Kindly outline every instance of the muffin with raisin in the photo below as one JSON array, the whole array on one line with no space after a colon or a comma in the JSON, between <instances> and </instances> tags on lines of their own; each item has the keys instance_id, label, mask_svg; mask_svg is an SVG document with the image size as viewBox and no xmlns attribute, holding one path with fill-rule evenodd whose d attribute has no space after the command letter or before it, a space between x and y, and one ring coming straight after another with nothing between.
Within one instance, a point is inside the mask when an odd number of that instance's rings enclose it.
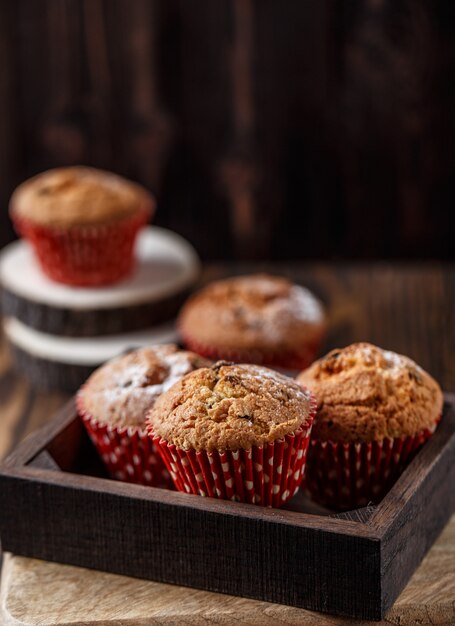
<instances>
[{"instance_id":1,"label":"muffin with raisin","mask_svg":"<svg viewBox=\"0 0 455 626\"><path fill-rule=\"evenodd\" d=\"M156 208L153 196L141 186L112 173L85 166L74 166L48 170L24 182L14 191L10 203L10 215L18 233L27 239L32 246L43 271L51 279L65 284L93 286L113 283L123 278L132 270L134 261L134 244L140 228L147 223Z\"/></svg>"},{"instance_id":2,"label":"muffin with raisin","mask_svg":"<svg viewBox=\"0 0 455 626\"><path fill-rule=\"evenodd\" d=\"M315 393L318 406L308 458L307 487L313 497L321 503L336 509L348 509L379 501L401 473L414 454L433 433L441 416L443 401L442 392L437 382L426 372L409 358L367 343L355 343L343 349L332 351L300 374L296 380Z\"/></svg>"},{"instance_id":3,"label":"muffin with raisin","mask_svg":"<svg viewBox=\"0 0 455 626\"><path fill-rule=\"evenodd\" d=\"M255 365L233 364L221 361L208 368L201 368L185 376L158 399L148 414L147 423L149 433L162 457L178 490L190 493L274 507L281 506L296 493L304 475L306 454L316 406L312 394L291 379L267 368Z\"/></svg>"},{"instance_id":4,"label":"muffin with raisin","mask_svg":"<svg viewBox=\"0 0 455 626\"><path fill-rule=\"evenodd\" d=\"M210 362L196 354L178 349L177 345L167 344L142 348L112 359L94 372L77 394L77 402L78 412L93 442L112 477L126 481L157 486L166 486L170 485L169 476L165 467L145 431L146 414L159 397L163 393L184 375L198 368L207 366Z\"/></svg>"},{"instance_id":5,"label":"muffin with raisin","mask_svg":"<svg viewBox=\"0 0 455 626\"><path fill-rule=\"evenodd\" d=\"M309 290L282 277L259 274L226 279L211 283L189 299L180 313L178 324L183 341L188 348L209 358L260 364L289 369L304 369L314 360L325 333L326 320L322 304Z\"/></svg>"}]
</instances>

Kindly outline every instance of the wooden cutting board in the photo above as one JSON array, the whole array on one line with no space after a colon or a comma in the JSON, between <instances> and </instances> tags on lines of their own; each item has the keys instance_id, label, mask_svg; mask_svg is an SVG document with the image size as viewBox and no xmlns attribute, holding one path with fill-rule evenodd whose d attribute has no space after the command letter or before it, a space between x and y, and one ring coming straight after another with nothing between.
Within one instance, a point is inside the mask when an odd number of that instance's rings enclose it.
<instances>
[{"instance_id":1,"label":"wooden cutting board","mask_svg":"<svg viewBox=\"0 0 455 626\"><path fill-rule=\"evenodd\" d=\"M233 624L260 626L290 624L327 626L370 623L330 616L295 608L136 579L14 556L7 554L4 560L1 590L1 625L6 626L80 626L85 625L108 626L143 626L151 624L198 626ZM434 624L443 625L455 624L455 515L416 572L383 623L405 626Z\"/></svg>"}]
</instances>

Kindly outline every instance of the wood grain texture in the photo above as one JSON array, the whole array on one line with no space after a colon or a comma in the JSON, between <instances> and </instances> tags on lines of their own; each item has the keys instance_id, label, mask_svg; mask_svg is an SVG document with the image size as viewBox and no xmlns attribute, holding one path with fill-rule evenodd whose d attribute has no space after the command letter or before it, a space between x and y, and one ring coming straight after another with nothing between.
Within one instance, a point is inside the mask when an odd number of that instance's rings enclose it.
<instances>
[{"instance_id":1,"label":"wood grain texture","mask_svg":"<svg viewBox=\"0 0 455 626\"><path fill-rule=\"evenodd\" d=\"M455 130L452 121L455 97L448 85L454 72L454 18L452 0L386 0L369 2L334 0L286 0L286 12L273 0L224 0L218 3L199 0L197 10L178 0L42 0L38 5L30 0L0 1L0 78L4 94L0 107L0 247L14 236L6 209L10 193L21 180L51 166L84 163L106 168L140 181L158 193L158 221L191 239L205 258L325 258L420 257L453 259Z\"/></svg>"},{"instance_id":2,"label":"wood grain texture","mask_svg":"<svg viewBox=\"0 0 455 626\"><path fill-rule=\"evenodd\" d=\"M24 375L34 388L42 392L58 390L62 393L67 393L74 392L82 385L92 372L96 369L97 365L84 365L63 363L53 360L42 358L26 352L17 346L11 343L9 349L14 358L14 367Z\"/></svg>"},{"instance_id":3,"label":"wood grain texture","mask_svg":"<svg viewBox=\"0 0 455 626\"><path fill-rule=\"evenodd\" d=\"M44 424L57 409L62 406L69 396L59 392L45 393L33 391L29 382L22 377L20 372L16 372L12 368L11 356L4 339L0 333L0 396L2 403L2 408L0 416L0 459L10 453L23 438Z\"/></svg>"},{"instance_id":4,"label":"wood grain texture","mask_svg":"<svg viewBox=\"0 0 455 626\"><path fill-rule=\"evenodd\" d=\"M131 306L108 308L97 308L86 310L80 310L68 307L58 307L35 302L3 289L2 294L2 312L4 316L10 316L18 319L28 326L45 333L64 336L84 337L108 335L114 335L129 332L138 331L158 325L172 319L190 293L188 288L159 301Z\"/></svg>"},{"instance_id":5,"label":"wood grain texture","mask_svg":"<svg viewBox=\"0 0 455 626\"><path fill-rule=\"evenodd\" d=\"M384 615L454 511L455 498L452 486L455 482L455 397L448 394L445 411L438 429L371 514L352 516L323 516L303 510L270 509L102 479L89 468L97 455L75 413L74 401L70 402L46 425L32 435L11 454L0 467L0 486L6 513L0 511L0 529L3 548L15 554L215 591L364 619L379 619ZM47 451L56 464L50 468L42 451Z\"/></svg>"},{"instance_id":6,"label":"wood grain texture","mask_svg":"<svg viewBox=\"0 0 455 626\"><path fill-rule=\"evenodd\" d=\"M1 607L5 626L37 626L75 626L81 624L104 626L113 626L121 623L130 626L144 626L148 624L185 624L191 626L242 624L250 626L272 626L276 624L296 624L308 626L342 626L373 623L325 615L295 608L124 577L15 556L7 555L3 577ZM455 595L455 520L454 516L382 623L399 626L432 625L448 626L455 623L455 610L453 602ZM42 600L43 589L46 589L46 604Z\"/></svg>"},{"instance_id":7,"label":"wood grain texture","mask_svg":"<svg viewBox=\"0 0 455 626\"><path fill-rule=\"evenodd\" d=\"M328 305L331 327L325 349L344 345L355 340L367 339L388 348L408 354L437 377L446 389L455 390L455 360L453 348L455 344L455 267L451 265L409 265L405 266L385 264L362 265L292 264L263 264L209 265L204 271L204 282L229 274L266 270L287 275L313 289ZM38 394L30 391L29 385L11 371L8 357L2 349L0 353L0 394L3 409L0 418L0 442L4 451L10 451L25 433L45 422L64 399L61 395ZM430 577L419 578L419 588L407 597L408 585L401 597L408 598L407 604L400 605L400 612L395 614L396 604L387 618L393 623L408 624L416 622L446 624L454 623L453 614L447 611L444 589L453 598L453 557L454 535L442 534L447 539L433 557L434 549L426 559L425 564L430 558L435 569ZM441 558L445 571L438 579L435 572ZM290 620L293 609L279 607ZM425 604L418 604L422 592ZM433 587L435 602L431 602ZM296 623L304 617L294 617ZM334 620L326 623L342 623Z\"/></svg>"},{"instance_id":8,"label":"wood grain texture","mask_svg":"<svg viewBox=\"0 0 455 626\"><path fill-rule=\"evenodd\" d=\"M397 589L401 590L407 582L409 570L414 570L447 522L447 510L455 511L455 437L451 440L450 448L443 457L435 450L450 438L450 420L444 418L434 436L417 456L373 513L368 523L373 528L383 528L381 540L381 559L382 599L384 608L390 607L396 597ZM412 498L411 493L419 494L417 498ZM451 417L455 423L455 414ZM437 470L435 464L439 461Z\"/></svg>"}]
</instances>

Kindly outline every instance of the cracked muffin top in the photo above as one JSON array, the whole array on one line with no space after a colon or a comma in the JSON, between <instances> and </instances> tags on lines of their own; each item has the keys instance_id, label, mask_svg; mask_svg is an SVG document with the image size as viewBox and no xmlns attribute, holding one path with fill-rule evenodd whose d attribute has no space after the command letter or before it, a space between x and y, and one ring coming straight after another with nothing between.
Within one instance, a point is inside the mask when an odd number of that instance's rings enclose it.
<instances>
[{"instance_id":1,"label":"cracked muffin top","mask_svg":"<svg viewBox=\"0 0 455 626\"><path fill-rule=\"evenodd\" d=\"M312 390L316 397L318 409L313 428L313 436L323 441L330 440L336 442L362 442L414 435L425 429L434 429L436 422L442 411L443 395L438 383L426 372L409 358L367 343L355 343L343 349L334 350L314 363L297 377L297 381Z\"/></svg>"},{"instance_id":2,"label":"cracked muffin top","mask_svg":"<svg viewBox=\"0 0 455 626\"><path fill-rule=\"evenodd\" d=\"M96 370L78 392L77 401L80 410L98 422L108 424L117 428L130 427L144 428L146 414L158 397L184 375L200 367L206 367L211 362L191 352L180 350L175 344L163 344L139 349L113 359Z\"/></svg>"},{"instance_id":3,"label":"cracked muffin top","mask_svg":"<svg viewBox=\"0 0 455 626\"><path fill-rule=\"evenodd\" d=\"M73 166L48 170L24 182L14 191L10 203L10 210L13 216L23 217L43 225L64 227L94 225L104 224L127 217L138 211L151 212L154 208L153 196L143 187L113 173L85 166Z\"/></svg>"},{"instance_id":4,"label":"cracked muffin top","mask_svg":"<svg viewBox=\"0 0 455 626\"><path fill-rule=\"evenodd\" d=\"M165 441L182 449L211 450L228 450L247 449L269 443L295 431L301 426L310 427L314 415L315 403L311 393L300 386L293 380L265 367L246 364L236 364L220 361L210 367L199 369L183 377L156 401L147 418L147 428L151 434L162 437Z\"/></svg>"},{"instance_id":5,"label":"cracked muffin top","mask_svg":"<svg viewBox=\"0 0 455 626\"><path fill-rule=\"evenodd\" d=\"M294 284L285 278L261 274L247 276L237 277L213 282L192 296L184 306L179 317L179 327L183 336L191 337L203 344L227 348L258 349L285 349L296 350L302 342L306 343L313 337L318 340L325 328L325 317L322 306L318 299L305 287Z\"/></svg>"}]
</instances>

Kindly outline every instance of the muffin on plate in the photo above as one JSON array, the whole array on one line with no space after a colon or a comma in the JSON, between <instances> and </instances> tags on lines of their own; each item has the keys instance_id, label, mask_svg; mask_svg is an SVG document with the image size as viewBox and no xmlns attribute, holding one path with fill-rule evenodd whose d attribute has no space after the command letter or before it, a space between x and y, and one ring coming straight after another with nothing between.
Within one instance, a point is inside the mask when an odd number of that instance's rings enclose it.
<instances>
[{"instance_id":1,"label":"muffin on plate","mask_svg":"<svg viewBox=\"0 0 455 626\"><path fill-rule=\"evenodd\" d=\"M307 288L292 283L285 278L261 274L257 274L213 282L190 298L184 306L178 320L179 331L186 346L190 349L209 358L261 364L289 369L301 369L308 366L314 359L324 335L326 324L322 304Z\"/></svg>"},{"instance_id":2,"label":"muffin on plate","mask_svg":"<svg viewBox=\"0 0 455 626\"><path fill-rule=\"evenodd\" d=\"M206 367L210 362L191 352L179 350L177 346L172 344L165 344L139 349L113 359L96 370L78 392L76 400L78 412L93 442L112 477L125 481L157 486L169 486L170 482L168 473L145 430L145 420L147 412L153 405L157 398L184 375L200 367Z\"/></svg>"},{"instance_id":3,"label":"muffin on plate","mask_svg":"<svg viewBox=\"0 0 455 626\"><path fill-rule=\"evenodd\" d=\"M315 394L318 406L308 457L306 485L313 498L322 504L337 509L347 509L362 506L382 499L416 452L435 430L442 413L443 395L437 382L409 358L367 343L356 343L345 348L332 351L299 375L297 380Z\"/></svg>"},{"instance_id":4,"label":"muffin on plate","mask_svg":"<svg viewBox=\"0 0 455 626\"><path fill-rule=\"evenodd\" d=\"M19 234L29 240L46 275L53 280L67 284L92 286L113 283L123 278L132 270L134 261L134 243L139 230L149 219L154 212L155 204L153 197L141 186L112 173L88 167L74 166L46 171L24 182L14 191L10 203L10 216Z\"/></svg>"},{"instance_id":5,"label":"muffin on plate","mask_svg":"<svg viewBox=\"0 0 455 626\"><path fill-rule=\"evenodd\" d=\"M171 475L178 491L268 506L279 507L296 493L304 475L306 453L316 406L312 394L287 377L261 366L242 364L236 365L221 361L209 367L199 369L185 376L157 399L147 418L148 431Z\"/></svg>"}]
</instances>

